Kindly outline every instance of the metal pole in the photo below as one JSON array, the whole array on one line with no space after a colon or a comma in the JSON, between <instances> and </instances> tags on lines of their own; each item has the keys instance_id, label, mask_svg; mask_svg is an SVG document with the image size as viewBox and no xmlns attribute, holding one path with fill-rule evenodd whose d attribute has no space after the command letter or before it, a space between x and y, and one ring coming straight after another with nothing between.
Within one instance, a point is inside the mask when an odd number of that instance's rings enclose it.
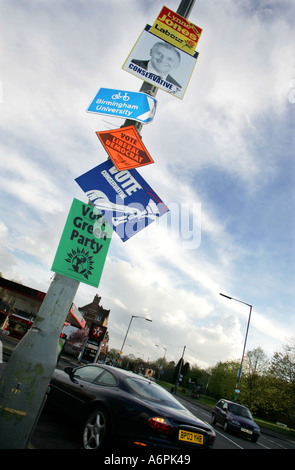
<instances>
[{"instance_id":1,"label":"metal pole","mask_svg":"<svg viewBox=\"0 0 295 470\"><path fill-rule=\"evenodd\" d=\"M127 330L121 347L120 354L120 355L122 354L124 345L129 331L131 324L132 321L134 317L132 314Z\"/></svg>"},{"instance_id":2,"label":"metal pole","mask_svg":"<svg viewBox=\"0 0 295 470\"><path fill-rule=\"evenodd\" d=\"M184 346L182 356L180 362L180 364L178 372L176 381L175 386L175 392L176 394L177 390L179 378L180 375L183 362L184 353L185 353L186 346Z\"/></svg>"},{"instance_id":3,"label":"metal pole","mask_svg":"<svg viewBox=\"0 0 295 470\"><path fill-rule=\"evenodd\" d=\"M242 372L242 368L244 357L246 346L251 316L252 309L252 305L232 297L224 294L220 293L220 295L231 300L234 300L250 307L250 311L249 313L246 331L243 349L241 361L240 366L238 373L238 376L236 386L236 391L234 397L234 401L236 401L237 396L239 392L239 385Z\"/></svg>"},{"instance_id":4,"label":"metal pole","mask_svg":"<svg viewBox=\"0 0 295 470\"><path fill-rule=\"evenodd\" d=\"M245 351L247 340L248 333L251 316L252 309L252 305L250 305L250 309L247 325L246 333L245 337L243 351L240 366L237 382L236 387L237 390L239 390L239 385L242 372L242 368ZM247 304L248 305L249 307L249 304Z\"/></svg>"},{"instance_id":5,"label":"metal pole","mask_svg":"<svg viewBox=\"0 0 295 470\"><path fill-rule=\"evenodd\" d=\"M182 0L178 8L176 13L185 18L188 18L195 3L195 0Z\"/></svg>"},{"instance_id":6,"label":"metal pole","mask_svg":"<svg viewBox=\"0 0 295 470\"><path fill-rule=\"evenodd\" d=\"M70 308L79 285L79 282L56 273L32 327L18 344L14 350L7 364L0 383L0 449L22 449L26 448L41 410L44 403L49 383L57 363L57 356L58 342L63 325Z\"/></svg>"},{"instance_id":7,"label":"metal pole","mask_svg":"<svg viewBox=\"0 0 295 470\"><path fill-rule=\"evenodd\" d=\"M163 348L165 352L164 351L163 364L162 368L164 368L165 360L167 349L162 346L156 345L154 346L158 347L162 347ZM159 370L158 379L160 379L161 367L160 365Z\"/></svg>"},{"instance_id":8,"label":"metal pole","mask_svg":"<svg viewBox=\"0 0 295 470\"><path fill-rule=\"evenodd\" d=\"M130 328L132 320L134 319L132 318L138 318L145 319L147 321L152 322L152 320L141 316L138 316L132 315L126 332L122 345L120 353L120 355L122 354L124 345Z\"/></svg>"}]
</instances>

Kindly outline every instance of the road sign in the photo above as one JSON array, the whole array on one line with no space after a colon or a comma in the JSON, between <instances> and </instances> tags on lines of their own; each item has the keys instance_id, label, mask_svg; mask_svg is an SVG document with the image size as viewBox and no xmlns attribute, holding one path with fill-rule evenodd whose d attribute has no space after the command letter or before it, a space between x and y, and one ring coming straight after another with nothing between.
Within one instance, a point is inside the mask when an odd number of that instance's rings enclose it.
<instances>
[{"instance_id":1,"label":"road sign","mask_svg":"<svg viewBox=\"0 0 295 470\"><path fill-rule=\"evenodd\" d=\"M65 225L51 269L53 271L68 277L95 287L98 287L113 231L102 215L97 209L78 200L74 199Z\"/></svg>"},{"instance_id":2,"label":"road sign","mask_svg":"<svg viewBox=\"0 0 295 470\"><path fill-rule=\"evenodd\" d=\"M77 184L81 187L96 208L103 213L104 217L124 242L170 210L168 208L143 178L139 174L136 169L122 171L118 171L116 167L110 159L75 179Z\"/></svg>"},{"instance_id":3,"label":"road sign","mask_svg":"<svg viewBox=\"0 0 295 470\"><path fill-rule=\"evenodd\" d=\"M101 88L88 108L87 112L102 114L126 119L126 118L138 121L144 124L151 122L155 114L157 102L157 100L151 96L144 93L125 91L113 89Z\"/></svg>"},{"instance_id":4,"label":"road sign","mask_svg":"<svg viewBox=\"0 0 295 470\"><path fill-rule=\"evenodd\" d=\"M119 171L131 169L153 163L153 160L144 145L134 126L130 126L109 131L96 132L96 133L109 156Z\"/></svg>"}]
</instances>

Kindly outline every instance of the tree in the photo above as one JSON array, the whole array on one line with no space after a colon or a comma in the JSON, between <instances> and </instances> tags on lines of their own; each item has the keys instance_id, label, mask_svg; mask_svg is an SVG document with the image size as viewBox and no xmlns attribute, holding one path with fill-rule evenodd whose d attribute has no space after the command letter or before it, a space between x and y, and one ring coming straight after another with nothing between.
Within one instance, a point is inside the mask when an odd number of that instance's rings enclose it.
<instances>
[{"instance_id":1,"label":"tree","mask_svg":"<svg viewBox=\"0 0 295 470\"><path fill-rule=\"evenodd\" d=\"M211 369L206 370L202 369L200 369L197 365L190 367L189 377L188 381L187 379L188 384L191 383L196 385L201 386L201 393L206 393L209 383L211 375Z\"/></svg>"},{"instance_id":2,"label":"tree","mask_svg":"<svg viewBox=\"0 0 295 470\"><path fill-rule=\"evenodd\" d=\"M106 363L111 363L115 364L116 363L118 358L119 358L119 349L111 348L110 350L109 348L106 359Z\"/></svg>"},{"instance_id":3,"label":"tree","mask_svg":"<svg viewBox=\"0 0 295 470\"><path fill-rule=\"evenodd\" d=\"M295 340L293 337L283 348L282 352L275 352L272 358L269 370L272 382L276 384L276 392L272 399L274 408L284 414L291 423L295 423Z\"/></svg>"},{"instance_id":4,"label":"tree","mask_svg":"<svg viewBox=\"0 0 295 470\"><path fill-rule=\"evenodd\" d=\"M255 349L247 352L245 360L245 372L249 375L255 376L263 374L267 369L269 365L269 360L264 351L259 347Z\"/></svg>"},{"instance_id":5,"label":"tree","mask_svg":"<svg viewBox=\"0 0 295 470\"><path fill-rule=\"evenodd\" d=\"M169 383L174 384L173 380L175 369L175 362L173 361L170 362L165 364L165 366L163 370L163 374L161 375L161 379Z\"/></svg>"},{"instance_id":6,"label":"tree","mask_svg":"<svg viewBox=\"0 0 295 470\"><path fill-rule=\"evenodd\" d=\"M283 346L283 352L276 352L273 357L271 363L270 372L278 378L284 380L289 383L294 387L295 385L295 339L291 339L287 344Z\"/></svg>"},{"instance_id":7,"label":"tree","mask_svg":"<svg viewBox=\"0 0 295 470\"><path fill-rule=\"evenodd\" d=\"M251 409L253 413L263 406L265 383L265 377L269 364L268 358L261 348L259 347L251 351L248 351L245 357L243 372L243 377L241 381L241 387L239 401L240 401Z\"/></svg>"},{"instance_id":8,"label":"tree","mask_svg":"<svg viewBox=\"0 0 295 470\"><path fill-rule=\"evenodd\" d=\"M222 398L232 400L234 396L234 392L236 384L237 378L237 372L239 368L239 363L234 361L229 361L224 363L220 362L214 367L212 368L212 372L210 380L209 389L210 393L217 399Z\"/></svg>"},{"instance_id":9,"label":"tree","mask_svg":"<svg viewBox=\"0 0 295 470\"><path fill-rule=\"evenodd\" d=\"M71 334L67 340L67 342L71 344L80 343L83 345L86 340L88 336L88 331L84 328L80 328L82 329L78 329L72 333Z\"/></svg>"}]
</instances>

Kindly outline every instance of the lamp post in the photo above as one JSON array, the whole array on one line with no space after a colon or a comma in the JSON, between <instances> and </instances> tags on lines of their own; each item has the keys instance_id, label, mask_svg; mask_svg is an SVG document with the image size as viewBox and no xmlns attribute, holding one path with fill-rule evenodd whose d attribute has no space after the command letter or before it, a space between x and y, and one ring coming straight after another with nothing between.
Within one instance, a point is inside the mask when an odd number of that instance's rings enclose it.
<instances>
[{"instance_id":1,"label":"lamp post","mask_svg":"<svg viewBox=\"0 0 295 470\"><path fill-rule=\"evenodd\" d=\"M247 340L248 333L250 322L252 309L252 305L232 297L224 294L220 293L220 295L231 300L234 300L238 302L246 305L250 308L245 337L244 343L242 356L240 366L238 373L238 375L235 393L234 400L235 402L239 392L239 385L242 372L242 368L245 351Z\"/></svg>"},{"instance_id":2,"label":"lamp post","mask_svg":"<svg viewBox=\"0 0 295 470\"><path fill-rule=\"evenodd\" d=\"M167 349L167 348L162 347L164 346L158 345L157 344L154 346L159 347L160 347L164 349L164 351L165 351L163 360L165 360Z\"/></svg>"},{"instance_id":3,"label":"lamp post","mask_svg":"<svg viewBox=\"0 0 295 470\"><path fill-rule=\"evenodd\" d=\"M133 318L138 318L145 319L147 321L152 322L152 320L141 316L132 315L126 332L121 348L120 353L120 357L122 354L124 345L130 328Z\"/></svg>"},{"instance_id":4,"label":"lamp post","mask_svg":"<svg viewBox=\"0 0 295 470\"><path fill-rule=\"evenodd\" d=\"M158 347L162 347L164 350L165 351L163 359L163 366L160 366L159 369L158 379L160 379L161 372L161 368L163 369L165 361L166 354L167 350L167 348L165 348L162 346L156 344L155 346Z\"/></svg>"}]
</instances>

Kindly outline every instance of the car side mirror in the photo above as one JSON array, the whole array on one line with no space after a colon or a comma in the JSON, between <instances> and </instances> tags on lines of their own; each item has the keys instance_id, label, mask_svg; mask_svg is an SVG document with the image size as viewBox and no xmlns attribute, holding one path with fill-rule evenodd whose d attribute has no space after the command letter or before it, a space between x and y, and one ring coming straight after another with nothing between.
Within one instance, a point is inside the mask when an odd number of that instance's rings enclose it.
<instances>
[{"instance_id":1,"label":"car side mirror","mask_svg":"<svg viewBox=\"0 0 295 470\"><path fill-rule=\"evenodd\" d=\"M67 367L64 369L65 373L67 373L72 379L73 375L73 368L71 367Z\"/></svg>"},{"instance_id":2,"label":"car side mirror","mask_svg":"<svg viewBox=\"0 0 295 470\"><path fill-rule=\"evenodd\" d=\"M66 367L64 370L69 376L72 382L74 383L78 383L74 376L75 370L77 369L70 367Z\"/></svg>"}]
</instances>

